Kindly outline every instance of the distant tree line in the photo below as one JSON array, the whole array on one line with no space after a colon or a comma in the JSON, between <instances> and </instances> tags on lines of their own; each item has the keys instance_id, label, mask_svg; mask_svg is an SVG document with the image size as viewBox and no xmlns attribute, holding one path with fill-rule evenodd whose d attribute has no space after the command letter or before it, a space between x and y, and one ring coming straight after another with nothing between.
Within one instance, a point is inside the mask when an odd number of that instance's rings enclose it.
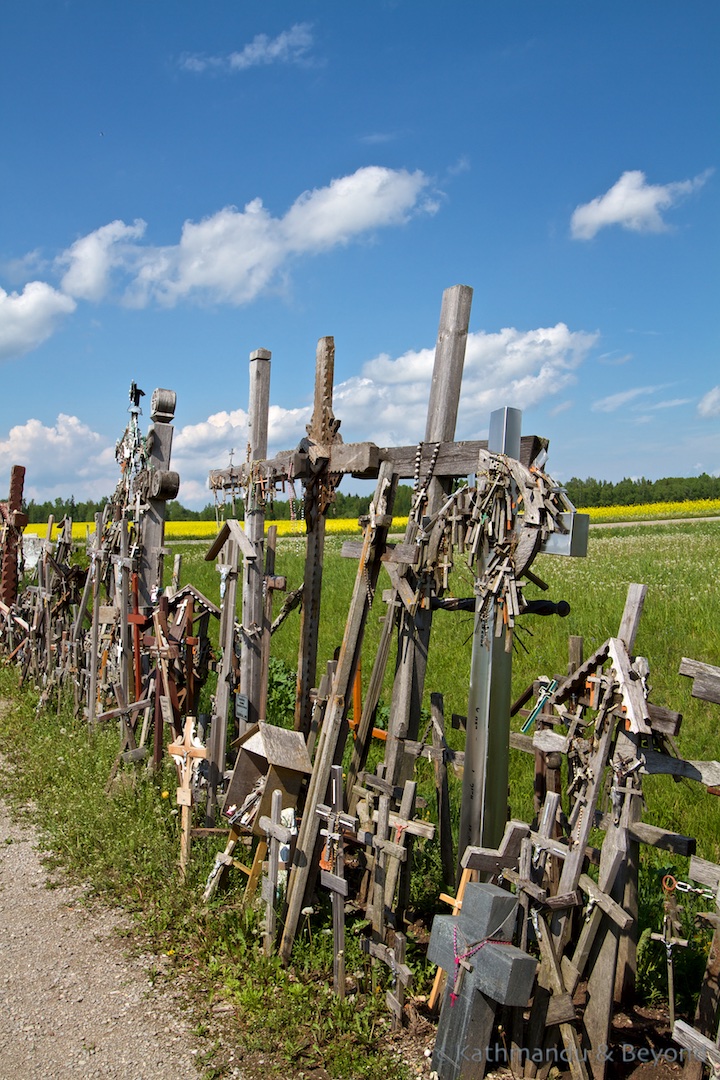
<instances>
[{"instance_id":1,"label":"distant tree line","mask_svg":"<svg viewBox=\"0 0 720 1080\"><path fill-rule=\"evenodd\" d=\"M48 501L37 503L33 500L23 503L23 510L27 515L30 524L46 523L52 515L57 524L64 518L68 517L76 521L93 522L95 513L101 513L108 500L104 498L97 502L91 500L76 502L73 496L68 499L57 498L53 501Z\"/></svg>"},{"instance_id":2,"label":"distant tree line","mask_svg":"<svg viewBox=\"0 0 720 1080\"><path fill-rule=\"evenodd\" d=\"M696 477L684 478L671 477L652 481L642 478L635 480L626 478L617 483L590 478L583 480L574 477L564 486L571 501L576 507L599 507L720 498L720 478L704 473ZM100 513L108 500L77 502L72 496L66 500L60 499L37 503L33 499L23 505L30 523L45 523L52 514L57 523L67 516L76 521L93 521L95 513ZM372 495L349 495L337 490L328 514L333 517L353 519L368 514ZM177 499L166 503L166 521L215 520L217 507L210 502L201 510L186 509ZM288 520L294 515L302 517L302 500L298 500L293 507L288 499L280 499L268 506L267 516L279 520ZM405 516L410 512L413 489L407 485L399 485L394 506L395 516ZM239 499L236 504L237 515L242 518L242 503Z\"/></svg>"},{"instance_id":3,"label":"distant tree line","mask_svg":"<svg viewBox=\"0 0 720 1080\"><path fill-rule=\"evenodd\" d=\"M720 478L704 473L696 477L684 478L670 477L652 481L642 478L635 480L626 478L616 483L589 478L584 481L574 477L564 486L571 501L576 507L600 507L659 503L664 502L680 502L688 500L720 498Z\"/></svg>"}]
</instances>

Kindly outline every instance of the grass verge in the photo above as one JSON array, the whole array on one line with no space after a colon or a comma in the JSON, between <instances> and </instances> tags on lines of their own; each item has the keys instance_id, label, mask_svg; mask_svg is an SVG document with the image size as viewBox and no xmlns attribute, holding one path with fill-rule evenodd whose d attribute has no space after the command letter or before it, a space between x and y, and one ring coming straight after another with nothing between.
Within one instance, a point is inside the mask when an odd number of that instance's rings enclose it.
<instances>
[{"instance_id":1,"label":"grass verge","mask_svg":"<svg viewBox=\"0 0 720 1080\"><path fill-rule=\"evenodd\" d=\"M322 908L302 926L289 967L261 954L258 907L243 904L244 876L234 872L212 905L202 903L201 890L221 841L195 841L188 882L181 883L177 870L180 831L173 797L177 779L169 762L155 778L143 770L122 772L108 794L105 789L119 740L114 727L90 735L85 724L72 719L65 707L36 713L37 695L28 690L18 691L16 670L3 668L0 672L0 735L5 755L0 790L8 805L37 825L53 865L61 866L71 880L89 882L99 898L121 905L134 919L131 943L158 956L156 977L181 978L198 1031L216 1039L217 1049L206 1061L203 1077L326 1077L365 1080L380 1075L405 1080L410 1074L394 1049L382 985L374 986L363 966L358 933L348 933L347 971L357 973L358 990L342 1002L330 992L332 960L327 912Z\"/></svg>"}]
</instances>

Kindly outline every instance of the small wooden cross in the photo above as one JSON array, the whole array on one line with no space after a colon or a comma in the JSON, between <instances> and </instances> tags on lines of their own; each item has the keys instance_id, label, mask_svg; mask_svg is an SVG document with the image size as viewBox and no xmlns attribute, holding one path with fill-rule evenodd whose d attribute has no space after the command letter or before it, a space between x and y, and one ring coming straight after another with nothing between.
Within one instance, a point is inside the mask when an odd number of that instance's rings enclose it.
<instances>
[{"instance_id":1,"label":"small wooden cross","mask_svg":"<svg viewBox=\"0 0 720 1080\"><path fill-rule=\"evenodd\" d=\"M357 818L343 812L342 766L336 765L331 768L331 788L332 806L321 804L316 805L316 814L326 822L326 828L320 830L325 839L321 860L321 884L331 891L332 901L334 948L333 972L334 992L343 999L345 995L345 919L344 912L345 898L348 893L348 886L344 876L344 852L343 837L344 831L357 829Z\"/></svg>"},{"instance_id":2,"label":"small wooden cross","mask_svg":"<svg viewBox=\"0 0 720 1080\"><path fill-rule=\"evenodd\" d=\"M166 751L174 758L177 767L180 783L177 789L177 804L181 809L181 840L180 863L181 877L185 878L190 853L191 835L191 823L193 799L192 794L192 783L193 775L199 765L199 761L208 757L208 751L199 741L196 735L196 718L188 716L185 721L183 739L169 744Z\"/></svg>"},{"instance_id":3,"label":"small wooden cross","mask_svg":"<svg viewBox=\"0 0 720 1080\"><path fill-rule=\"evenodd\" d=\"M289 844L292 836L291 829L283 825L281 820L282 810L282 790L276 789L272 793L271 817L262 816L259 823L261 828L266 834L269 851L268 856L268 871L262 882L262 897L266 903L266 909L264 939L264 955L271 955L274 947L276 932L280 846Z\"/></svg>"}]
</instances>

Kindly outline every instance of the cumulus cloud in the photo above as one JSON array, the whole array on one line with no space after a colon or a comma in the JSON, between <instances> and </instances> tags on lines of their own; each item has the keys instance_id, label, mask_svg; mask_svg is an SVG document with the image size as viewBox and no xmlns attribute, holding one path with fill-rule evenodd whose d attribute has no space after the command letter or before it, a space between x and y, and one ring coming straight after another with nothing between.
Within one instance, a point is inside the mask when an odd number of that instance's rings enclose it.
<instances>
[{"instance_id":1,"label":"cumulus cloud","mask_svg":"<svg viewBox=\"0 0 720 1080\"><path fill-rule=\"evenodd\" d=\"M108 290L110 275L113 268L122 267L136 250L132 242L141 238L146 230L146 223L138 218L131 226L116 220L80 238L59 257L58 265L68 267L62 279L61 285L64 292L74 297L97 302L102 299Z\"/></svg>"},{"instance_id":2,"label":"cumulus cloud","mask_svg":"<svg viewBox=\"0 0 720 1080\"><path fill-rule=\"evenodd\" d=\"M312 24L299 22L273 39L265 34L258 34L241 50L218 56L210 56L194 54L184 54L180 60L180 68L195 73L203 73L208 71L234 73L257 67L277 64L304 65L310 62L309 54L314 42L312 32Z\"/></svg>"},{"instance_id":3,"label":"cumulus cloud","mask_svg":"<svg viewBox=\"0 0 720 1080\"><path fill-rule=\"evenodd\" d=\"M697 409L699 415L704 418L712 418L720 416L720 385L713 388L705 394L698 404Z\"/></svg>"},{"instance_id":4,"label":"cumulus cloud","mask_svg":"<svg viewBox=\"0 0 720 1080\"><path fill-rule=\"evenodd\" d=\"M118 470L114 455L114 446L77 417L60 413L53 425L48 426L33 418L11 428L7 438L0 439L0 473L7 475L12 465L19 463L26 467L25 498L39 501L74 494L78 497L98 499L113 492L118 478Z\"/></svg>"},{"instance_id":5,"label":"cumulus cloud","mask_svg":"<svg viewBox=\"0 0 720 1080\"><path fill-rule=\"evenodd\" d=\"M604 194L576 208L571 219L571 232L574 239L591 240L601 228L616 225L635 232L661 232L668 228L661 213L676 205L681 199L702 187L710 174L709 170L692 179L661 185L648 184L644 173L638 169L624 172L619 180Z\"/></svg>"},{"instance_id":6,"label":"cumulus cloud","mask_svg":"<svg viewBox=\"0 0 720 1080\"><path fill-rule=\"evenodd\" d=\"M327 186L302 193L283 216L273 216L258 197L239 210L231 205L197 222L185 221L177 244L160 247L144 243L147 224L138 218L131 225L117 219L78 239L54 260L54 267L61 275L61 291L42 281L29 282L20 294L0 291L0 359L19 356L40 344L53 333L60 317L76 310L76 300L99 302L113 293L127 304L142 307L154 302L169 308L184 300L237 305L247 304L275 285L294 260L342 246L379 229L404 225L416 214L433 214L439 206L429 193L430 181L423 173L367 165L348 176L333 179Z\"/></svg>"},{"instance_id":7,"label":"cumulus cloud","mask_svg":"<svg viewBox=\"0 0 720 1080\"><path fill-rule=\"evenodd\" d=\"M596 334L570 330L564 323L552 327L525 331L507 327L496 333L476 332L468 334L457 434L459 438L479 437L494 409L508 404L521 409L527 409L562 392L575 382L575 373L597 340ZM434 348L404 352L394 359L385 353L367 362L361 374L340 385L335 393L335 411L342 419L342 431L346 439L369 438L382 445L415 443L423 437L434 358Z\"/></svg>"},{"instance_id":8,"label":"cumulus cloud","mask_svg":"<svg viewBox=\"0 0 720 1080\"><path fill-rule=\"evenodd\" d=\"M198 222L185 221L178 244L161 247L143 246L136 242L145 233L143 221L127 226L117 221L79 240L60 260L71 265L62 284L76 295L97 299L108 283L111 268L123 267L128 277L126 300L139 307L154 301L170 307L187 297L239 305L250 302L271 286L281 267L294 257L326 251L379 228L403 225L416 213L433 213L438 206L427 197L429 179L422 173L369 165L348 176L333 179L327 186L302 193L283 217L274 217L257 197L240 210L229 206Z\"/></svg>"},{"instance_id":9,"label":"cumulus cloud","mask_svg":"<svg viewBox=\"0 0 720 1080\"><path fill-rule=\"evenodd\" d=\"M597 334L570 330L564 323L527 331L507 327L496 333L475 332L468 335L457 438L477 438L487 426L491 410L506 404L523 409L558 396L575 381L576 371L596 342ZM384 353L366 362L360 373L340 383L334 391L334 413L342 421L341 433L346 442L371 440L382 446L413 444L423 438L434 357L434 348L406 351L394 358ZM6 441L0 440L0 473L6 472L17 461L28 466L28 482L41 481L27 496L44 499L75 494L76 498L111 494L118 480L113 444L75 417L62 415L49 427L34 419L12 429ZM209 471L228 467L231 450L235 465L247 460L248 418L245 408L222 410L194 423L176 427L173 443L172 464L182 477L179 498L186 505L204 505L211 497L206 483ZM268 438L270 456L297 445L304 436L311 413L311 405L293 408L275 404L270 406Z\"/></svg>"},{"instance_id":10,"label":"cumulus cloud","mask_svg":"<svg viewBox=\"0 0 720 1080\"><path fill-rule=\"evenodd\" d=\"M52 335L61 319L75 310L77 304L71 297L63 294L44 282L33 281L27 283L21 293L15 292L9 294L0 287L0 360L19 356L39 346Z\"/></svg>"}]
</instances>

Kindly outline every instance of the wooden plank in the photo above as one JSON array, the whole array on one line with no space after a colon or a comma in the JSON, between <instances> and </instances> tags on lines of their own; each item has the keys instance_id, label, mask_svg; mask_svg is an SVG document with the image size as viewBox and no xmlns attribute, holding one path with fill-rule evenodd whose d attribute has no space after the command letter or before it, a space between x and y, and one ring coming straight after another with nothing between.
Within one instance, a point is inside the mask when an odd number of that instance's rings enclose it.
<instances>
[{"instance_id":1,"label":"wooden plank","mask_svg":"<svg viewBox=\"0 0 720 1080\"><path fill-rule=\"evenodd\" d=\"M582 874L579 879L579 886L594 904L608 915L621 931L632 925L633 919L608 893L601 890L595 882L586 874Z\"/></svg>"},{"instance_id":2,"label":"wooden plank","mask_svg":"<svg viewBox=\"0 0 720 1080\"><path fill-rule=\"evenodd\" d=\"M431 693L430 699L431 703L432 733L433 748L441 754L434 762L441 864L443 875L443 881L447 885L454 881L455 866L449 789L445 753L446 748L443 697L440 693Z\"/></svg>"},{"instance_id":3,"label":"wooden plank","mask_svg":"<svg viewBox=\"0 0 720 1080\"><path fill-rule=\"evenodd\" d=\"M701 1061L710 1064L713 1072L720 1066L720 1050L716 1042L705 1036L682 1020L677 1020L673 1028L672 1035L673 1040L686 1049L690 1051L692 1055Z\"/></svg>"},{"instance_id":4,"label":"wooden plank","mask_svg":"<svg viewBox=\"0 0 720 1080\"><path fill-rule=\"evenodd\" d=\"M691 879L717 892L720 887L720 866L697 857L693 856L690 861L688 874Z\"/></svg>"},{"instance_id":5,"label":"wooden plank","mask_svg":"<svg viewBox=\"0 0 720 1080\"><path fill-rule=\"evenodd\" d=\"M682 721L682 714L673 710L662 706L658 706L648 702L647 704L650 722L653 731L670 736L678 736Z\"/></svg>"},{"instance_id":6,"label":"wooden plank","mask_svg":"<svg viewBox=\"0 0 720 1080\"><path fill-rule=\"evenodd\" d=\"M695 854L696 848L696 839L672 832L640 821L629 823L628 830L633 839L651 846L670 851L680 856L690 856Z\"/></svg>"},{"instance_id":7,"label":"wooden plank","mask_svg":"<svg viewBox=\"0 0 720 1080\"><path fill-rule=\"evenodd\" d=\"M640 584L629 584L625 606L618 633L618 637L623 641L629 655L634 652L634 645L647 592L647 586Z\"/></svg>"},{"instance_id":8,"label":"wooden plank","mask_svg":"<svg viewBox=\"0 0 720 1080\"><path fill-rule=\"evenodd\" d=\"M549 927L540 913L537 917L539 928L538 942L544 970L547 976L552 997L559 997L561 1004L558 1014L562 1014L562 1006L566 1001L566 991ZM573 1080L588 1080L588 1074L578 1032L571 1022L563 1020L559 1025L567 1056L568 1063Z\"/></svg>"},{"instance_id":9,"label":"wooden plank","mask_svg":"<svg viewBox=\"0 0 720 1080\"><path fill-rule=\"evenodd\" d=\"M389 736L386 745L386 777L393 783L401 783L412 774L412 764L404 760L401 740L417 738L420 721L433 612L428 608L417 607L413 614L403 610L400 616L397 659L391 699ZM456 286L443 292L424 441L433 445L433 461L435 448L454 438L473 290L465 286ZM450 480L435 473L424 485L426 493L425 513L430 518L440 510L451 489ZM416 518L421 508L417 507L415 516L410 516L405 535L405 543L414 544L419 523Z\"/></svg>"},{"instance_id":10,"label":"wooden plank","mask_svg":"<svg viewBox=\"0 0 720 1080\"><path fill-rule=\"evenodd\" d=\"M711 675L720 679L720 667L715 666L692 659L683 657L680 664L679 671L680 675L686 676L694 678L701 674L706 674Z\"/></svg>"},{"instance_id":11,"label":"wooden plank","mask_svg":"<svg viewBox=\"0 0 720 1080\"><path fill-rule=\"evenodd\" d=\"M569 738L551 730L541 728L536 731L532 739L533 749L541 751L545 753L555 753L566 754L568 751L570 743Z\"/></svg>"},{"instance_id":12,"label":"wooden plank","mask_svg":"<svg viewBox=\"0 0 720 1080\"><path fill-rule=\"evenodd\" d=\"M332 765L343 748L342 735L351 701L351 690L360 654L368 614L380 570L380 562L387 536L387 525L376 524L374 529L367 525L364 540L364 554L359 563L332 689L325 715L322 740L317 750L288 884L287 908L280 952L284 963L289 961L306 891L313 884L316 868L313 864L313 855L319 833L320 823L314 808L324 797L329 785ZM387 499L387 514L391 514L395 488L390 477L381 470L375 497L377 506L381 499Z\"/></svg>"},{"instance_id":13,"label":"wooden plank","mask_svg":"<svg viewBox=\"0 0 720 1080\"><path fill-rule=\"evenodd\" d=\"M688 761L655 751L647 749L642 751L642 761L641 772L647 774L665 774L690 779L711 787L720 785L720 761Z\"/></svg>"},{"instance_id":14,"label":"wooden plank","mask_svg":"<svg viewBox=\"0 0 720 1080\"><path fill-rule=\"evenodd\" d=\"M247 701L247 715L237 717L237 730L240 735L259 720L265 720L264 709L261 714L263 694L263 645L266 638L269 643L270 620L265 617L264 595L267 583L264 564L265 492L255 480L247 485L245 497L245 535L252 558L248 555L239 538L234 534L245 556L243 567L240 669L240 687ZM251 353L249 362L248 455L251 463L264 459L267 455L271 354L268 350L259 349Z\"/></svg>"},{"instance_id":15,"label":"wooden plank","mask_svg":"<svg viewBox=\"0 0 720 1080\"><path fill-rule=\"evenodd\" d=\"M609 656L615 673L627 718L631 731L640 734L650 734L651 730L646 698L643 689L641 681L635 677L631 667L630 659L624 641L619 638L613 638L608 641Z\"/></svg>"},{"instance_id":16,"label":"wooden plank","mask_svg":"<svg viewBox=\"0 0 720 1080\"><path fill-rule=\"evenodd\" d=\"M720 676L705 672L698 674L694 679L691 693L693 697L714 703L720 704Z\"/></svg>"},{"instance_id":17,"label":"wooden plank","mask_svg":"<svg viewBox=\"0 0 720 1080\"><path fill-rule=\"evenodd\" d=\"M487 451L488 445L487 440L469 441L446 442L440 447L435 466L435 475L442 478L456 478L476 473L480 451ZM380 461L386 460L391 462L400 480L414 479L418 445L407 446L380 448ZM520 461L528 467L533 462L542 448L544 441L537 436L521 436ZM426 471L434 449L426 443L421 450L421 473Z\"/></svg>"}]
</instances>

